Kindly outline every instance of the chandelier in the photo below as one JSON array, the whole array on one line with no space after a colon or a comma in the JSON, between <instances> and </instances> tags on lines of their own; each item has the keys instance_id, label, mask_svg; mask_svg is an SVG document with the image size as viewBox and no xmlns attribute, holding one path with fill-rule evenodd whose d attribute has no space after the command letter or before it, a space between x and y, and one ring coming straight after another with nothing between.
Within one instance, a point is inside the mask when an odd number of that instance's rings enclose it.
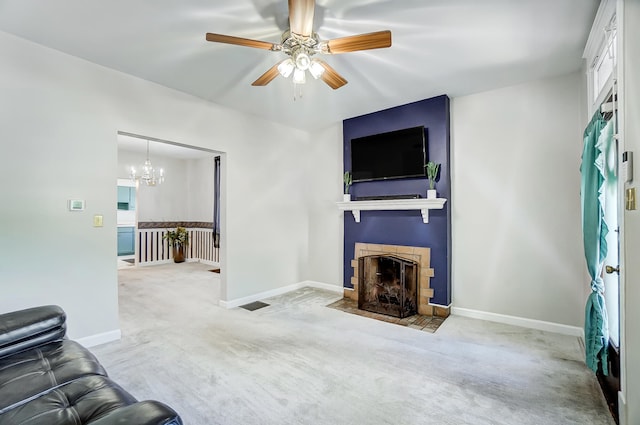
<instances>
[{"instance_id":1,"label":"chandelier","mask_svg":"<svg viewBox=\"0 0 640 425\"><path fill-rule=\"evenodd\" d=\"M146 159L142 167L142 174L138 176L136 169L133 167L131 167L130 174L132 180L138 181L142 180L147 186L155 186L163 183L164 179L164 170L161 168L158 169L154 168L149 157L149 140L147 140L147 151Z\"/></svg>"}]
</instances>

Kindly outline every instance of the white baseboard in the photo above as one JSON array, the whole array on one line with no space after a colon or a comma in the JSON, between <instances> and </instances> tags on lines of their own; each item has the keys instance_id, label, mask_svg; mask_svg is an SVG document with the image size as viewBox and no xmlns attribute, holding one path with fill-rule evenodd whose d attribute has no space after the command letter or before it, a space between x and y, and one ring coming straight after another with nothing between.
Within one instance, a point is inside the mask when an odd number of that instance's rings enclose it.
<instances>
[{"instance_id":1,"label":"white baseboard","mask_svg":"<svg viewBox=\"0 0 640 425\"><path fill-rule=\"evenodd\" d=\"M235 308L246 304L275 296L282 295L282 294L306 287L311 287L328 290L333 292L342 293L343 289L341 286L334 285L318 282L308 281L301 282L263 292L244 297L227 301L219 300L219 306L228 309Z\"/></svg>"},{"instance_id":2,"label":"white baseboard","mask_svg":"<svg viewBox=\"0 0 640 425\"><path fill-rule=\"evenodd\" d=\"M88 348L121 339L121 329L111 331L76 339L75 341Z\"/></svg>"},{"instance_id":3,"label":"white baseboard","mask_svg":"<svg viewBox=\"0 0 640 425\"><path fill-rule=\"evenodd\" d=\"M618 408L619 420L620 425L631 425L628 423L627 414L627 406L625 397L621 390L618 393L618 400L619 404Z\"/></svg>"},{"instance_id":4,"label":"white baseboard","mask_svg":"<svg viewBox=\"0 0 640 425\"><path fill-rule=\"evenodd\" d=\"M299 289L302 287L301 283L298 283L286 286L248 296L227 301L220 300L219 305L224 308L229 309L267 298L280 295L285 293Z\"/></svg>"},{"instance_id":5,"label":"white baseboard","mask_svg":"<svg viewBox=\"0 0 640 425\"><path fill-rule=\"evenodd\" d=\"M343 295L344 289L342 286L325 283L314 281L303 281L301 287L305 287L304 286L316 288L338 293Z\"/></svg>"},{"instance_id":6,"label":"white baseboard","mask_svg":"<svg viewBox=\"0 0 640 425\"><path fill-rule=\"evenodd\" d=\"M456 307L452 307L451 312L455 315L501 323L550 332L578 337L584 338L584 330L578 327L543 321L494 313Z\"/></svg>"}]
</instances>

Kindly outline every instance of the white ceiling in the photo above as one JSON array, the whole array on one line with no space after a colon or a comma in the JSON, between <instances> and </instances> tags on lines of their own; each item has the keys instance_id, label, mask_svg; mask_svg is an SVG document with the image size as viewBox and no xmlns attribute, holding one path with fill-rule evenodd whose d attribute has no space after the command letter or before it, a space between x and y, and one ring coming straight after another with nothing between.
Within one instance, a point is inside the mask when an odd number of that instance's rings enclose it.
<instances>
[{"instance_id":1,"label":"white ceiling","mask_svg":"<svg viewBox=\"0 0 640 425\"><path fill-rule=\"evenodd\" d=\"M304 87L303 97L294 101L292 81L279 77L266 87L251 87L251 82L284 57L283 53L205 42L205 32L214 32L278 43L287 18L287 0L0 0L0 30L105 66L233 108L306 130L319 129L351 117L443 94L455 97L535 79L577 71L582 65L581 56L599 0L317 0L315 31L324 39L388 29L393 32L393 47L332 56L323 58L350 82L335 92L320 81L310 79Z\"/></svg>"}]
</instances>

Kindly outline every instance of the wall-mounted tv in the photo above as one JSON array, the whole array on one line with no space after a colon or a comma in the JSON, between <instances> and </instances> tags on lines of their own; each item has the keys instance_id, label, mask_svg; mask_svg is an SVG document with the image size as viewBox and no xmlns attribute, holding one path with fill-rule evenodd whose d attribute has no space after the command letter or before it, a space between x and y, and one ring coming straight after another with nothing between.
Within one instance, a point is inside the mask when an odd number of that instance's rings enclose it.
<instances>
[{"instance_id":1,"label":"wall-mounted tv","mask_svg":"<svg viewBox=\"0 0 640 425\"><path fill-rule=\"evenodd\" d=\"M399 130L351 139L351 171L354 182L412 177L426 177L426 171L424 167L427 160L427 140L425 130L423 126Z\"/></svg>"}]
</instances>

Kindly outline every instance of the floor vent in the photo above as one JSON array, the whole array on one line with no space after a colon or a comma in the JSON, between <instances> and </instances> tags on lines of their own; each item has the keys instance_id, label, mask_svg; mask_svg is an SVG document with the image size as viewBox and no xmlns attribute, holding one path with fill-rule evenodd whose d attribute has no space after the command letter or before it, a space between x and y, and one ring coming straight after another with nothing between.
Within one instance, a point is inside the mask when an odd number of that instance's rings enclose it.
<instances>
[{"instance_id":1,"label":"floor vent","mask_svg":"<svg viewBox=\"0 0 640 425\"><path fill-rule=\"evenodd\" d=\"M254 311L259 309L265 307L269 306L269 304L259 301L258 301L250 303L241 306L239 307L250 311Z\"/></svg>"}]
</instances>

